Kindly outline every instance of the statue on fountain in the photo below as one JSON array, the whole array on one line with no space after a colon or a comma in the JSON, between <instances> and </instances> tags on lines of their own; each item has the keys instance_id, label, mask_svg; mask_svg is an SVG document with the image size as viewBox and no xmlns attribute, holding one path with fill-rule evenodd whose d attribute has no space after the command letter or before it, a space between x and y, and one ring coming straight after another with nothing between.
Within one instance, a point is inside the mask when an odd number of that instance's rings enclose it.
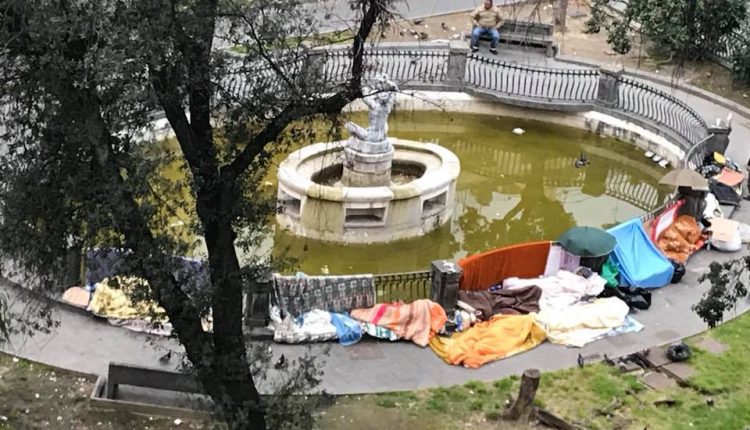
<instances>
[{"instance_id":1,"label":"statue on fountain","mask_svg":"<svg viewBox=\"0 0 750 430\"><path fill-rule=\"evenodd\" d=\"M396 92L399 91L397 84L389 79L387 75L383 74L378 74L375 78L374 86L368 90L369 94L363 98L364 103L368 106L369 110L368 118L369 122L368 127L364 128L350 121L345 124L345 128L350 132L353 138L356 138L364 142L375 143L384 143L387 138L388 127L387 120L395 101Z\"/></svg>"}]
</instances>

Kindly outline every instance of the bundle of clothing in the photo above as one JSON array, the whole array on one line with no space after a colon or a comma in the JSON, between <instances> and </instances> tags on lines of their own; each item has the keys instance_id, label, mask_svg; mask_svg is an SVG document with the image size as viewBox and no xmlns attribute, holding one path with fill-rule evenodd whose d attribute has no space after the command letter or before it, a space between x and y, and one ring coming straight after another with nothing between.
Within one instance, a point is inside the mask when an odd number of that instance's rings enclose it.
<instances>
[{"instance_id":1,"label":"bundle of clothing","mask_svg":"<svg viewBox=\"0 0 750 430\"><path fill-rule=\"evenodd\" d=\"M484 291L459 291L458 306L461 312L467 315L463 320L475 321L474 325L449 337L439 336L431 340L430 347L440 358L450 364L474 367L532 349L547 339L554 343L574 347L581 347L588 343L603 337L641 330L643 326L628 316L629 305L617 297L597 298L603 292L608 281L584 266L573 271L561 270L554 275L528 279L508 278L500 285Z\"/></svg>"},{"instance_id":2,"label":"bundle of clothing","mask_svg":"<svg viewBox=\"0 0 750 430\"><path fill-rule=\"evenodd\" d=\"M149 287L146 281L132 277L112 276L88 287L92 290L87 307L88 311L101 318L106 318L109 324L131 330L155 335L168 336L172 334L173 327L166 316L166 312L153 301L137 298L150 296ZM206 332L213 328L209 317L203 319L203 328Z\"/></svg>"},{"instance_id":3,"label":"bundle of clothing","mask_svg":"<svg viewBox=\"0 0 750 430\"><path fill-rule=\"evenodd\" d=\"M274 332L274 341L281 343L292 343L317 342L338 339L341 344L346 346L356 344L362 337L363 331L359 323L345 314L331 312L320 310L312 310L296 317L289 315L283 318L278 308L274 307L271 311L271 319Z\"/></svg>"},{"instance_id":4,"label":"bundle of clothing","mask_svg":"<svg viewBox=\"0 0 750 430\"><path fill-rule=\"evenodd\" d=\"M355 344L366 334L378 338L394 341L400 339L410 340L420 346L425 347L436 333L443 330L446 322L446 313L440 305L425 299L406 304L399 302L379 304L369 308L355 309L349 314L342 312L331 312L317 309L295 316L288 313L282 317L282 311L276 307L272 308L271 317L275 341L285 343L319 342L338 339L339 343L346 346Z\"/></svg>"},{"instance_id":5,"label":"bundle of clothing","mask_svg":"<svg viewBox=\"0 0 750 430\"><path fill-rule=\"evenodd\" d=\"M407 304L398 302L392 303L378 304L371 308L352 310L351 314L352 318L375 327L386 328L400 338L410 340L417 345L425 347L436 334L444 329L447 319L445 311L439 304L426 299L422 299Z\"/></svg>"}]
</instances>

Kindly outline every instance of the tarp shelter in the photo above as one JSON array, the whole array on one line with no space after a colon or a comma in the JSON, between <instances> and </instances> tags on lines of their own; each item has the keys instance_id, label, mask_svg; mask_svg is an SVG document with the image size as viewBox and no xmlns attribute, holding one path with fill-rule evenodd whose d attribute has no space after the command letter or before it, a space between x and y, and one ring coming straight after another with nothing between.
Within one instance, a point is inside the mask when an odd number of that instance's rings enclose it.
<instances>
[{"instance_id":1,"label":"tarp shelter","mask_svg":"<svg viewBox=\"0 0 750 430\"><path fill-rule=\"evenodd\" d=\"M460 283L460 290L484 290L501 283L504 279L512 277L527 278L534 278L543 274L546 266L551 244L548 240L508 246L469 256L458 261L458 265L462 268L463 274Z\"/></svg>"},{"instance_id":2,"label":"tarp shelter","mask_svg":"<svg viewBox=\"0 0 750 430\"><path fill-rule=\"evenodd\" d=\"M616 263L620 273L620 281L623 286L632 286L644 288L657 288L670 284L674 269L671 263L661 252L649 238L639 218L635 218L608 230L617 239L617 244L612 255L612 259Z\"/></svg>"}]
</instances>

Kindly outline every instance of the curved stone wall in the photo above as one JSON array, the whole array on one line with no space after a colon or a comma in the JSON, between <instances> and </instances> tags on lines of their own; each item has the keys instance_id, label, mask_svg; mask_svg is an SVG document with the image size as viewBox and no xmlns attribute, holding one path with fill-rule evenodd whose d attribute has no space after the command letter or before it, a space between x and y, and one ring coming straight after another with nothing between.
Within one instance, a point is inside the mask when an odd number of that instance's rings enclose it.
<instances>
[{"instance_id":1,"label":"curved stone wall","mask_svg":"<svg viewBox=\"0 0 750 430\"><path fill-rule=\"evenodd\" d=\"M460 162L452 152L438 145L398 139L392 139L395 150L394 164L400 164L424 166L424 174L409 183L377 187L350 187L317 183L311 180L318 172L335 169L342 161L344 141L314 144L300 149L289 155L280 165L278 171L278 198L283 208L276 218L281 227L289 230L296 235L334 242L361 243L385 242L421 235L433 230L449 220L453 211L456 182L460 169Z\"/></svg>"}]
</instances>

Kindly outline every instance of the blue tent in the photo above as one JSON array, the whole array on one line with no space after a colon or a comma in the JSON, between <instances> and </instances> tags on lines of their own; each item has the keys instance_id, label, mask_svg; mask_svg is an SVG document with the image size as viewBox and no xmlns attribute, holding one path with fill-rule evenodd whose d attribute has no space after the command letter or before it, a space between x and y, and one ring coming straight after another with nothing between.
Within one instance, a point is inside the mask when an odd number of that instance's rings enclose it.
<instances>
[{"instance_id":1,"label":"blue tent","mask_svg":"<svg viewBox=\"0 0 750 430\"><path fill-rule=\"evenodd\" d=\"M664 256L647 235L639 218L635 218L608 230L618 241L611 257L619 269L621 285L645 288L657 288L670 284L674 269L669 260Z\"/></svg>"}]
</instances>

